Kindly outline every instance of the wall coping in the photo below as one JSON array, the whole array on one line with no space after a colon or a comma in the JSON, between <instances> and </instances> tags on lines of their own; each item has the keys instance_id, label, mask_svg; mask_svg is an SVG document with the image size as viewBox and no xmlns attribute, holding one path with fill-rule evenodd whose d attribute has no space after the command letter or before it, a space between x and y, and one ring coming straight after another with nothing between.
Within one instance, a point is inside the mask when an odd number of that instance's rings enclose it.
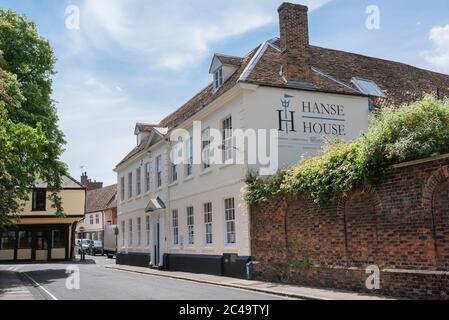
<instances>
[{"instance_id":1,"label":"wall coping","mask_svg":"<svg viewBox=\"0 0 449 320\"><path fill-rule=\"evenodd\" d=\"M416 160L402 163L391 166L396 169L398 168L402 168L406 167L420 164L430 162L444 159L449 158L449 154L443 154L445 155L441 155L427 158L423 159Z\"/></svg>"},{"instance_id":2,"label":"wall coping","mask_svg":"<svg viewBox=\"0 0 449 320\"><path fill-rule=\"evenodd\" d=\"M381 272L386 273L400 273L415 274L430 275L449 276L449 271L426 270L410 269L400 269L387 268L383 269L380 269ZM359 271L366 271L366 268L356 267L332 266L328 266L314 265L313 268L328 269L338 269L342 270Z\"/></svg>"}]
</instances>

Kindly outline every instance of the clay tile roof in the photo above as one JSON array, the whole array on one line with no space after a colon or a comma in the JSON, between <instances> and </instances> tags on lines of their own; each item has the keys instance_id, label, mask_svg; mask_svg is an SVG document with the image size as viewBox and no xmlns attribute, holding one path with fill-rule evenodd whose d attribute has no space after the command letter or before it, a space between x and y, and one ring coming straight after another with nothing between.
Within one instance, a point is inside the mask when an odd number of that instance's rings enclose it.
<instances>
[{"instance_id":1,"label":"clay tile roof","mask_svg":"<svg viewBox=\"0 0 449 320\"><path fill-rule=\"evenodd\" d=\"M242 62L243 59L239 57L229 56L228 55L216 54L216 55L223 64L226 65L241 66Z\"/></svg>"},{"instance_id":2,"label":"clay tile roof","mask_svg":"<svg viewBox=\"0 0 449 320\"><path fill-rule=\"evenodd\" d=\"M102 211L108 208L113 200L115 199L117 191L117 185L112 185L104 188L88 191L86 193L86 213L90 213Z\"/></svg>"},{"instance_id":3,"label":"clay tile roof","mask_svg":"<svg viewBox=\"0 0 449 320\"><path fill-rule=\"evenodd\" d=\"M386 98L371 97L377 107L392 106L398 106L405 103L409 103L421 98L428 93L434 93L438 91L441 97L449 97L449 75L442 74L421 69L401 63L374 58L336 50L327 49L315 46L310 46L311 62L311 82L314 88L301 88L307 90L365 96L351 81L356 77L373 81L386 94ZM245 82L265 86L270 86L286 88L292 88L292 84L287 84L281 75L281 51L279 47L279 39L275 38L268 41L256 48L243 58L231 57L223 55L216 55L224 63L238 65L238 69L223 85L219 90L214 91L211 83L176 111L161 121L160 126L170 128L175 127L188 119L240 82Z\"/></svg>"},{"instance_id":4,"label":"clay tile roof","mask_svg":"<svg viewBox=\"0 0 449 320\"><path fill-rule=\"evenodd\" d=\"M116 167L117 167L124 163L139 153L145 149L146 145L146 144L143 140L142 143L141 143L132 150L118 163Z\"/></svg>"},{"instance_id":5,"label":"clay tile roof","mask_svg":"<svg viewBox=\"0 0 449 320\"><path fill-rule=\"evenodd\" d=\"M151 132L157 125L148 124L142 123L137 123L136 126L136 130L139 130L141 132Z\"/></svg>"}]
</instances>

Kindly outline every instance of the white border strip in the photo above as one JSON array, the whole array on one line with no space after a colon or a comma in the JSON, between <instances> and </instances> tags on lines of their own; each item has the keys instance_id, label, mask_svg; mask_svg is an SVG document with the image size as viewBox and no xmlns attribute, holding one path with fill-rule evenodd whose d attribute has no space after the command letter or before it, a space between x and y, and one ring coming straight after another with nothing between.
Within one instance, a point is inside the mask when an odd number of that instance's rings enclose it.
<instances>
[{"instance_id":1,"label":"white border strip","mask_svg":"<svg viewBox=\"0 0 449 320\"><path fill-rule=\"evenodd\" d=\"M22 273L22 274L27 277L30 281L34 283L35 287L36 286L47 294L52 299L56 301L59 298L57 298L51 293L41 285L25 272Z\"/></svg>"}]
</instances>

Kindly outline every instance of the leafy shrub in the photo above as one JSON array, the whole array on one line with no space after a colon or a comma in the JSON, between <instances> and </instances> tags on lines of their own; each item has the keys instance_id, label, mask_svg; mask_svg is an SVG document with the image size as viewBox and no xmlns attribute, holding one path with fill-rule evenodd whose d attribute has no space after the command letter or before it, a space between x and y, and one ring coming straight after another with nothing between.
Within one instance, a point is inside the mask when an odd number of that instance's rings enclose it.
<instances>
[{"instance_id":1,"label":"leafy shrub","mask_svg":"<svg viewBox=\"0 0 449 320\"><path fill-rule=\"evenodd\" d=\"M388 171L393 164L449 153L449 100L437 100L434 96L428 95L423 100L397 108L386 108L374 114L370 122L370 128L362 137L353 142L335 142L329 143L324 147L322 155L301 161L294 167L282 170L276 175L265 180L255 175L250 175L247 180L248 187L245 197L249 205L263 202L272 196L287 194L307 194L315 203L325 203L346 195L356 187L372 185Z\"/></svg>"}]
</instances>

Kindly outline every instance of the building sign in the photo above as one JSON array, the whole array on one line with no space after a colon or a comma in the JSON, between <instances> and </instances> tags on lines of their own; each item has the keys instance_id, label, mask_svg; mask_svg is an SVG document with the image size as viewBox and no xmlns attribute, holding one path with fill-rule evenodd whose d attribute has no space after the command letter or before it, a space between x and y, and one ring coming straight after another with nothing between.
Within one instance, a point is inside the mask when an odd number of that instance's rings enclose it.
<instances>
[{"instance_id":1,"label":"building sign","mask_svg":"<svg viewBox=\"0 0 449 320\"><path fill-rule=\"evenodd\" d=\"M287 134L294 132L297 132L308 135L317 135L321 136L326 135L330 135L338 137L342 137L346 136L346 121L345 106L338 104L324 103L317 101L301 101L295 104L292 104L294 97L289 95L284 95L284 99L281 99L282 110L278 110L279 130ZM296 113L299 108L300 117L295 117Z\"/></svg>"}]
</instances>

